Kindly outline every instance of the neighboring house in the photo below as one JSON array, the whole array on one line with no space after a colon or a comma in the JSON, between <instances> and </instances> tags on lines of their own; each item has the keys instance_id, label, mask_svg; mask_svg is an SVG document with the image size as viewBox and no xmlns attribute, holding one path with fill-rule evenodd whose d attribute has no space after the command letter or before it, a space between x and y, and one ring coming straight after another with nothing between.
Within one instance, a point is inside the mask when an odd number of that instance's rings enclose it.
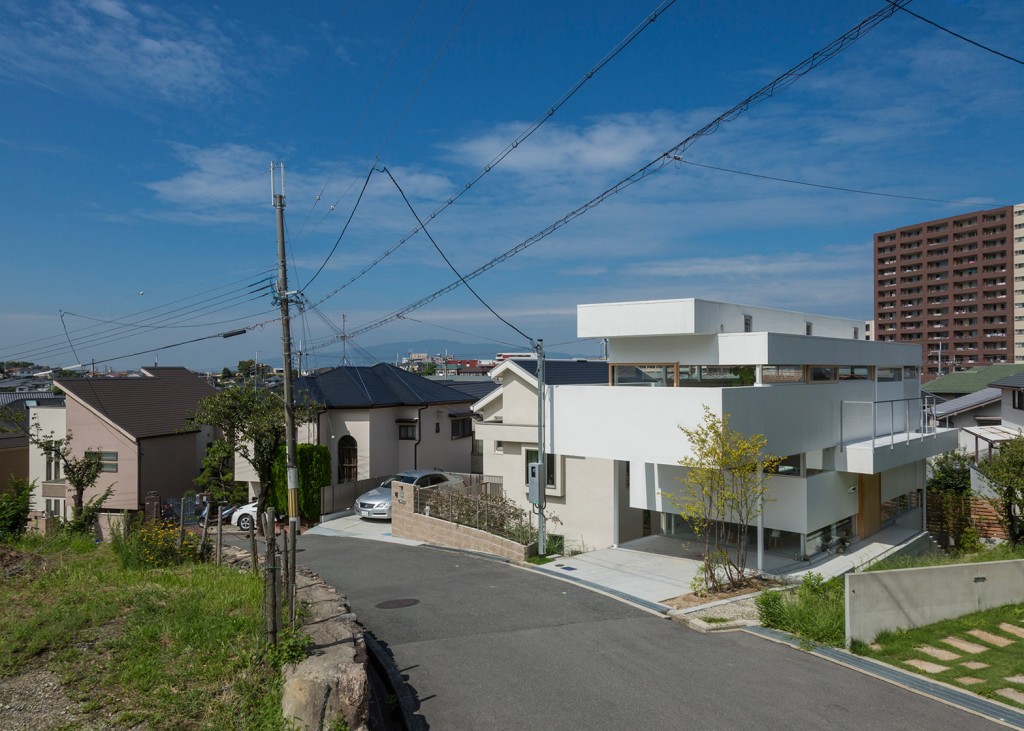
<instances>
[{"instance_id":1,"label":"neighboring house","mask_svg":"<svg viewBox=\"0 0 1024 731\"><path fill-rule=\"evenodd\" d=\"M912 505L925 483L925 459L956 446L956 430L927 428L921 397L918 345L862 340L860 321L692 299L579 305L577 334L582 338L608 338L607 385L553 385L547 387L547 452L558 456L556 464L595 459L613 464L604 470L605 513L614 523L605 544L634 531L635 511L651 511L656 529L669 534L693 534L664 493L678 493L686 470L677 462L692 452L679 427L695 428L702 422L704 405L717 415L729 414L731 429L747 434L764 434L769 452L785 458L771 480L761 531L749 526L752 543L791 558L816 553L823 540L843 535L865 537L877 532L898 507ZM576 521L575 512L594 508L567 500L558 516L567 524Z\"/></svg>"},{"instance_id":2,"label":"neighboring house","mask_svg":"<svg viewBox=\"0 0 1024 731\"><path fill-rule=\"evenodd\" d=\"M63 395L47 391L30 391L28 392L0 392L0 489L7 487L12 477L29 480L29 442L26 432L31 423L30 410L42 401L63 405Z\"/></svg>"},{"instance_id":3,"label":"neighboring house","mask_svg":"<svg viewBox=\"0 0 1024 731\"><path fill-rule=\"evenodd\" d=\"M937 378L923 385L922 390L941 401L945 401L957 398L980 391L986 388L994 381L1019 373L1024 373L1024 363L1007 363L987 366L979 366L960 371L956 371Z\"/></svg>"},{"instance_id":4,"label":"neighboring house","mask_svg":"<svg viewBox=\"0 0 1024 731\"><path fill-rule=\"evenodd\" d=\"M332 484L336 485L379 476L386 476L408 469L431 468L455 472L469 472L471 460L472 429L470 405L474 399L467 394L388 364L379 364L369 367L342 366L316 375L296 379L294 389L296 402L308 399L323 405L324 409L318 416L316 423L299 427L299 441L329 446L332 462ZM236 479L256 480L250 466L248 471L236 471Z\"/></svg>"},{"instance_id":5,"label":"neighboring house","mask_svg":"<svg viewBox=\"0 0 1024 731\"><path fill-rule=\"evenodd\" d=\"M556 516L562 523L549 524L550 532L564 535L570 547L581 549L603 548L641 537L644 533L644 511L629 508L628 491L624 477L626 466L611 459L549 454L546 459L548 476L546 490L547 513ZM481 445L484 474L502 476L505 495L524 508L530 508L527 498L527 464L537 461L538 411L536 359L506 359L489 373L500 386L473 405L473 410L482 420L474 426ZM607 361L545 360L545 381L547 385L591 384L607 387L609 376Z\"/></svg>"},{"instance_id":6,"label":"neighboring house","mask_svg":"<svg viewBox=\"0 0 1024 731\"><path fill-rule=\"evenodd\" d=\"M103 461L103 470L94 488L85 492L86 500L110 487L114 491L103 507L109 511L142 509L147 493L154 492L162 498L181 497L185 491L196 489L194 480L200 472L202 459L213 436L211 428L189 429L187 419L201 399L216 392L204 379L181 367L142 368L142 377L57 379L56 384L66 395L65 409L54 409L38 406L31 411L42 433L63 436L70 431L73 457L82 457L87 452L97 453ZM37 448L33 448L30 460L30 474L37 482L36 506L45 506L48 500L54 514L70 515L70 494L58 464L49 459Z\"/></svg>"},{"instance_id":7,"label":"neighboring house","mask_svg":"<svg viewBox=\"0 0 1024 731\"><path fill-rule=\"evenodd\" d=\"M932 425L959 429L958 446L972 452L978 451L979 445L976 434L987 432L1001 424L1001 394L999 389L989 387L963 396L929 406Z\"/></svg>"}]
</instances>

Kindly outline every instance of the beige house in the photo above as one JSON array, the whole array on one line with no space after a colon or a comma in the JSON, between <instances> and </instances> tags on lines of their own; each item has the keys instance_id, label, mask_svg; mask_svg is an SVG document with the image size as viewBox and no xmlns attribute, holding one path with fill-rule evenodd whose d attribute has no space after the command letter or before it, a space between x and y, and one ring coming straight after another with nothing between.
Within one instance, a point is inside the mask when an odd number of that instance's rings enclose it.
<instances>
[{"instance_id":1,"label":"beige house","mask_svg":"<svg viewBox=\"0 0 1024 731\"><path fill-rule=\"evenodd\" d=\"M546 515L558 517L562 524L549 524L549 532L564 535L568 548L589 550L613 546L645 535L645 511L629 507L628 482L628 463L611 459L547 454ZM526 510L531 507L527 497L527 465L537 460L537 435L538 397L535 359L507 359L489 373L501 386L473 405L473 410L482 420L475 425L476 437L482 444L484 474L502 476L505 495ZM545 360L545 379L548 386L576 384L608 385L608 365L605 361Z\"/></svg>"},{"instance_id":2,"label":"beige house","mask_svg":"<svg viewBox=\"0 0 1024 731\"><path fill-rule=\"evenodd\" d=\"M200 471L202 459L213 435L210 428L188 429L187 420L201 399L214 393L215 389L204 380L183 367L153 367L142 369L140 377L58 379L55 384L67 395L64 409L37 407L32 414L42 433L60 436L72 433L72 456L81 457L87 452L97 453L103 461L103 470L95 487L84 494L86 500L112 486L113 494L103 507L110 511L142 509L147 493L154 492L162 499L182 496L184 492L196 489L194 480ZM58 464L33 446L29 459L30 478L37 480L36 507L62 517L70 514L70 494Z\"/></svg>"}]
</instances>

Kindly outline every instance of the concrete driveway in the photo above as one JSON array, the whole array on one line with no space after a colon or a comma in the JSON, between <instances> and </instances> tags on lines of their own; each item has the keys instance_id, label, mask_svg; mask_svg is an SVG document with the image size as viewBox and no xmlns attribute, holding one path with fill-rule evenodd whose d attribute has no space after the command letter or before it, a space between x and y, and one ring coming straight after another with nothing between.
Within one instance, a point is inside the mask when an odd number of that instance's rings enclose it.
<instances>
[{"instance_id":1,"label":"concrete driveway","mask_svg":"<svg viewBox=\"0 0 1024 731\"><path fill-rule=\"evenodd\" d=\"M364 519L356 515L348 515L326 521L306 531L305 535L317 535L355 538L397 543L405 545L422 545L423 542L394 537L391 532L392 526L391 521Z\"/></svg>"}]
</instances>

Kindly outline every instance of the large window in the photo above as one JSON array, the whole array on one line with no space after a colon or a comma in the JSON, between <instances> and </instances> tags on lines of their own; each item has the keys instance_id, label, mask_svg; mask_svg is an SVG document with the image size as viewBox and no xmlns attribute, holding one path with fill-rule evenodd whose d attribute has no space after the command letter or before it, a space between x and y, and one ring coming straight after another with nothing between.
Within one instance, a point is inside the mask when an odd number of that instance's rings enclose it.
<instances>
[{"instance_id":1,"label":"large window","mask_svg":"<svg viewBox=\"0 0 1024 731\"><path fill-rule=\"evenodd\" d=\"M877 382L898 382L902 380L903 371L901 367L876 367L876 378Z\"/></svg>"},{"instance_id":2,"label":"large window","mask_svg":"<svg viewBox=\"0 0 1024 731\"><path fill-rule=\"evenodd\" d=\"M839 367L831 366L808 366L808 380L811 382L832 382L837 380L838 376Z\"/></svg>"},{"instance_id":3,"label":"large window","mask_svg":"<svg viewBox=\"0 0 1024 731\"><path fill-rule=\"evenodd\" d=\"M802 365L766 365L761 367L761 373L762 383L801 383L805 381L804 368Z\"/></svg>"},{"instance_id":4,"label":"large window","mask_svg":"<svg viewBox=\"0 0 1024 731\"><path fill-rule=\"evenodd\" d=\"M612 364L612 385L623 386L639 386L670 387L675 385L676 377L676 364Z\"/></svg>"},{"instance_id":5,"label":"large window","mask_svg":"<svg viewBox=\"0 0 1024 731\"><path fill-rule=\"evenodd\" d=\"M45 480L50 481L61 480L61 461L59 456L55 452L49 451L46 454Z\"/></svg>"},{"instance_id":6,"label":"large window","mask_svg":"<svg viewBox=\"0 0 1024 731\"><path fill-rule=\"evenodd\" d=\"M85 454L86 457L97 457L102 463L101 472L112 473L118 472L118 453L114 451L87 451Z\"/></svg>"},{"instance_id":7,"label":"large window","mask_svg":"<svg viewBox=\"0 0 1024 731\"><path fill-rule=\"evenodd\" d=\"M546 459L547 486L551 487L555 487L555 467L557 460L557 455L547 454ZM529 464L538 461L539 455L538 450L534 449L527 449L525 452L524 477L525 483L529 485Z\"/></svg>"},{"instance_id":8,"label":"large window","mask_svg":"<svg viewBox=\"0 0 1024 731\"><path fill-rule=\"evenodd\" d=\"M343 435L339 441L338 448L338 482L351 482L358 480L358 450L356 440L350 435Z\"/></svg>"},{"instance_id":9,"label":"large window","mask_svg":"<svg viewBox=\"0 0 1024 731\"><path fill-rule=\"evenodd\" d=\"M840 366L838 372L839 380L870 380L871 376L871 368L867 366Z\"/></svg>"}]
</instances>

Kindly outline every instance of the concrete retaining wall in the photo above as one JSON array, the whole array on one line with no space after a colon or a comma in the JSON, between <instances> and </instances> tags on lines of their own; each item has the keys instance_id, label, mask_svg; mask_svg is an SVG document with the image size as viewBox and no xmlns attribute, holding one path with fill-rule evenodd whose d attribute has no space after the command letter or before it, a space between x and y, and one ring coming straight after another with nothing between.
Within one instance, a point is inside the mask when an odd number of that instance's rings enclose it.
<instances>
[{"instance_id":1,"label":"concrete retaining wall","mask_svg":"<svg viewBox=\"0 0 1024 731\"><path fill-rule=\"evenodd\" d=\"M881 631L913 628L1008 604L1024 602L1024 559L997 562L977 563L847 574L845 585L846 619L846 643L856 640L871 643Z\"/></svg>"},{"instance_id":2,"label":"concrete retaining wall","mask_svg":"<svg viewBox=\"0 0 1024 731\"><path fill-rule=\"evenodd\" d=\"M527 546L477 529L416 513L414 507L414 487L395 482L392 488L392 536L444 546L492 554L511 560L522 562L536 550L533 546Z\"/></svg>"}]
</instances>

